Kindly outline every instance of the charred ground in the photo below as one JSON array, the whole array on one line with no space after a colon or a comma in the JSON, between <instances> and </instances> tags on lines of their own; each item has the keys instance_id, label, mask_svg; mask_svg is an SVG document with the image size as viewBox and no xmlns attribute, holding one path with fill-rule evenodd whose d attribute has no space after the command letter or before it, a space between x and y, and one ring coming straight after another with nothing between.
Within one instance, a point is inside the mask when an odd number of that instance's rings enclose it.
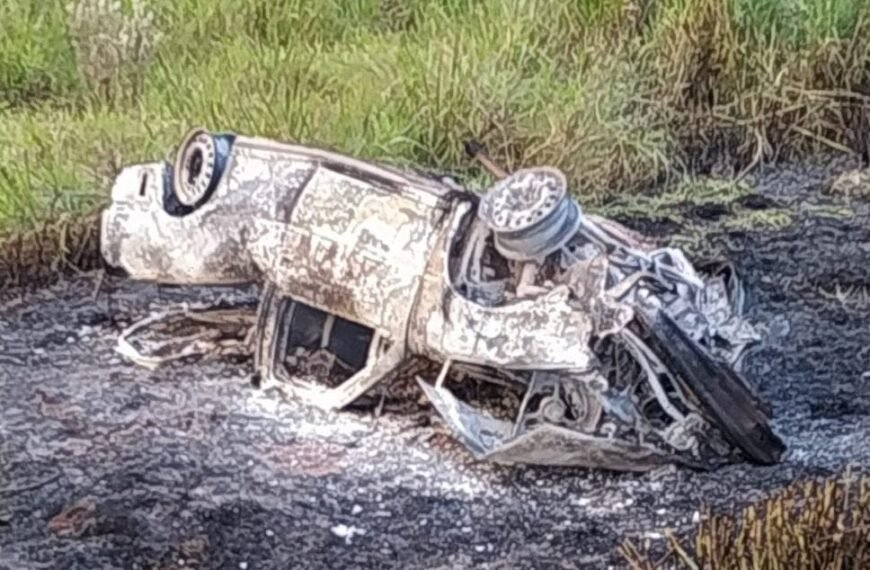
<instances>
[{"instance_id":1,"label":"charred ground","mask_svg":"<svg viewBox=\"0 0 870 570\"><path fill-rule=\"evenodd\" d=\"M855 165L829 163L771 170L758 176L748 194L711 201L703 206L676 203L657 212L653 222L625 214L613 214L634 227L672 236L696 256L723 253L734 259L749 288L752 315L788 334L747 359L747 373L772 404L776 426L790 448L784 462L771 468L737 464L709 474L670 469L639 476L566 469L494 466L474 463L423 406L394 406L378 417L369 409L328 415L250 386L250 362L189 362L152 372L125 362L111 350L121 327L158 306L217 297L252 298L256 291L171 289L108 278L95 298L98 274L85 274L43 289L13 289L0 294L0 558L1 568L263 568L522 567L595 568L621 564L615 548L623 538L658 540L665 527L687 532L702 501L719 510L734 509L801 477L870 464L870 385L861 381L869 363L864 312L870 305L870 201L827 191L827 179Z\"/></svg>"}]
</instances>

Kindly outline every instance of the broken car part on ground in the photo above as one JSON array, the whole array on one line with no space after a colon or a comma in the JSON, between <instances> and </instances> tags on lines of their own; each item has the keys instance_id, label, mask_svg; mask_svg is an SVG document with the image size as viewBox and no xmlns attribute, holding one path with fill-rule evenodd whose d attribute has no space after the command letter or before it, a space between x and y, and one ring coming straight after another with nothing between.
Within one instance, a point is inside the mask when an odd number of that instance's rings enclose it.
<instances>
[{"instance_id":1,"label":"broken car part on ground","mask_svg":"<svg viewBox=\"0 0 870 570\"><path fill-rule=\"evenodd\" d=\"M187 308L175 314L153 316L125 331L119 342L123 353L147 366L209 351L225 354L252 353L260 383L288 386L300 399L324 408L339 409L380 389L413 362L435 363L441 369L418 381L425 395L456 435L477 458L505 463L561 464L620 470L647 470L669 462L708 468L744 456L757 463L777 463L785 447L769 426L764 404L739 372L745 352L763 340L765 330L743 318L744 293L731 265L713 261L695 269L680 251L655 244L609 220L585 213L569 195L564 174L552 168L526 169L504 177L481 197L449 180L384 166L313 148L196 129L182 142L174 165L158 162L125 167L112 188L112 203L103 215L101 237L104 258L134 278L174 284L263 284L258 308ZM329 353L330 373L314 378L296 373L299 355ZM492 406L470 394L472 385L513 395L513 405Z\"/></svg>"}]
</instances>

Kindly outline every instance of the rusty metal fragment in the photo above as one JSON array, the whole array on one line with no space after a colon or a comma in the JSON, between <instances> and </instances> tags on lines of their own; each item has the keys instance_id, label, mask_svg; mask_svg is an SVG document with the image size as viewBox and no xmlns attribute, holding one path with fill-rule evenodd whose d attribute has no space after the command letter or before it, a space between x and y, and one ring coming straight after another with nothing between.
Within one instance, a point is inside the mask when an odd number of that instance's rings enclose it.
<instances>
[{"instance_id":1,"label":"rusty metal fragment","mask_svg":"<svg viewBox=\"0 0 870 570\"><path fill-rule=\"evenodd\" d=\"M252 354L262 383L283 383L306 402L326 408L344 408L396 373L412 358L441 364L437 378L418 378L422 391L455 434L477 458L504 463L564 464L640 472L669 462L709 468L742 456L760 463L776 463L786 448L770 427L762 402L739 373L745 354L764 340L764 329L745 319L743 290L733 268L726 263L696 269L680 250L660 246L612 221L588 214L571 198L563 174L552 168L529 169L507 176L481 197L452 182L309 147L196 129L183 141L174 164L152 163L126 167L118 177L102 219L102 251L106 260L136 278L175 284L261 283L264 289L256 313L203 322L202 313L183 313L203 325L235 328L235 339L215 334L184 339L169 332L169 345L150 345L161 355L132 351L124 335L120 345L145 365L158 365L175 357L218 350ZM516 409L492 409L464 397L473 382L516 394ZM306 353L333 355L321 361L325 370L339 371L319 378L298 374L298 359Z\"/></svg>"}]
</instances>

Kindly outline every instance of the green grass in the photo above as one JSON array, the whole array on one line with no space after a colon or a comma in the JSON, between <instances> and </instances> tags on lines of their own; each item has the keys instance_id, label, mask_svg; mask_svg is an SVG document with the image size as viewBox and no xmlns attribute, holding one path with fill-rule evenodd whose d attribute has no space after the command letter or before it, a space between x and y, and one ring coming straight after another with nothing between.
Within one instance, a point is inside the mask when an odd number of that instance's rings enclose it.
<instances>
[{"instance_id":1,"label":"green grass","mask_svg":"<svg viewBox=\"0 0 870 570\"><path fill-rule=\"evenodd\" d=\"M110 180L122 164L168 156L188 128L198 125L320 145L372 159L408 163L480 177L478 170L462 155L462 140L470 135L482 139L496 159L509 168L550 163L567 171L577 195L593 207L603 199L705 164L712 156L727 152L742 164L829 148L860 149L867 126L866 101L870 101L870 0L603 0L221 0L142 0L155 13L156 49L148 59L129 54L110 66L114 52L81 55L83 47L98 45L99 25L84 30L72 23L62 3L55 0L6 0L0 7L0 195L0 229L31 227L59 212L78 212L105 201ZM148 38L155 37L146 25L132 25Z\"/></svg>"}]
</instances>

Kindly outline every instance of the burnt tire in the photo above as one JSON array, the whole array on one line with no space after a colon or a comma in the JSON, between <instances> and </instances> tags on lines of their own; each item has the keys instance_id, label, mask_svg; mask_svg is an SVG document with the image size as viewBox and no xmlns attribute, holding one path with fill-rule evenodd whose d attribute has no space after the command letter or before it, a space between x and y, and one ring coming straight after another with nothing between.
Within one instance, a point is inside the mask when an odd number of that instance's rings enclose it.
<instances>
[{"instance_id":1,"label":"burnt tire","mask_svg":"<svg viewBox=\"0 0 870 570\"><path fill-rule=\"evenodd\" d=\"M751 460L757 463L770 465L778 463L786 448L783 442L773 431L769 424L769 419L745 383L731 367L714 359L706 349L693 341L681 327L665 312L658 310L653 318L637 315L647 335L647 342L664 363L684 384L692 393L708 416L719 428L728 441L737 447Z\"/></svg>"}]
</instances>

